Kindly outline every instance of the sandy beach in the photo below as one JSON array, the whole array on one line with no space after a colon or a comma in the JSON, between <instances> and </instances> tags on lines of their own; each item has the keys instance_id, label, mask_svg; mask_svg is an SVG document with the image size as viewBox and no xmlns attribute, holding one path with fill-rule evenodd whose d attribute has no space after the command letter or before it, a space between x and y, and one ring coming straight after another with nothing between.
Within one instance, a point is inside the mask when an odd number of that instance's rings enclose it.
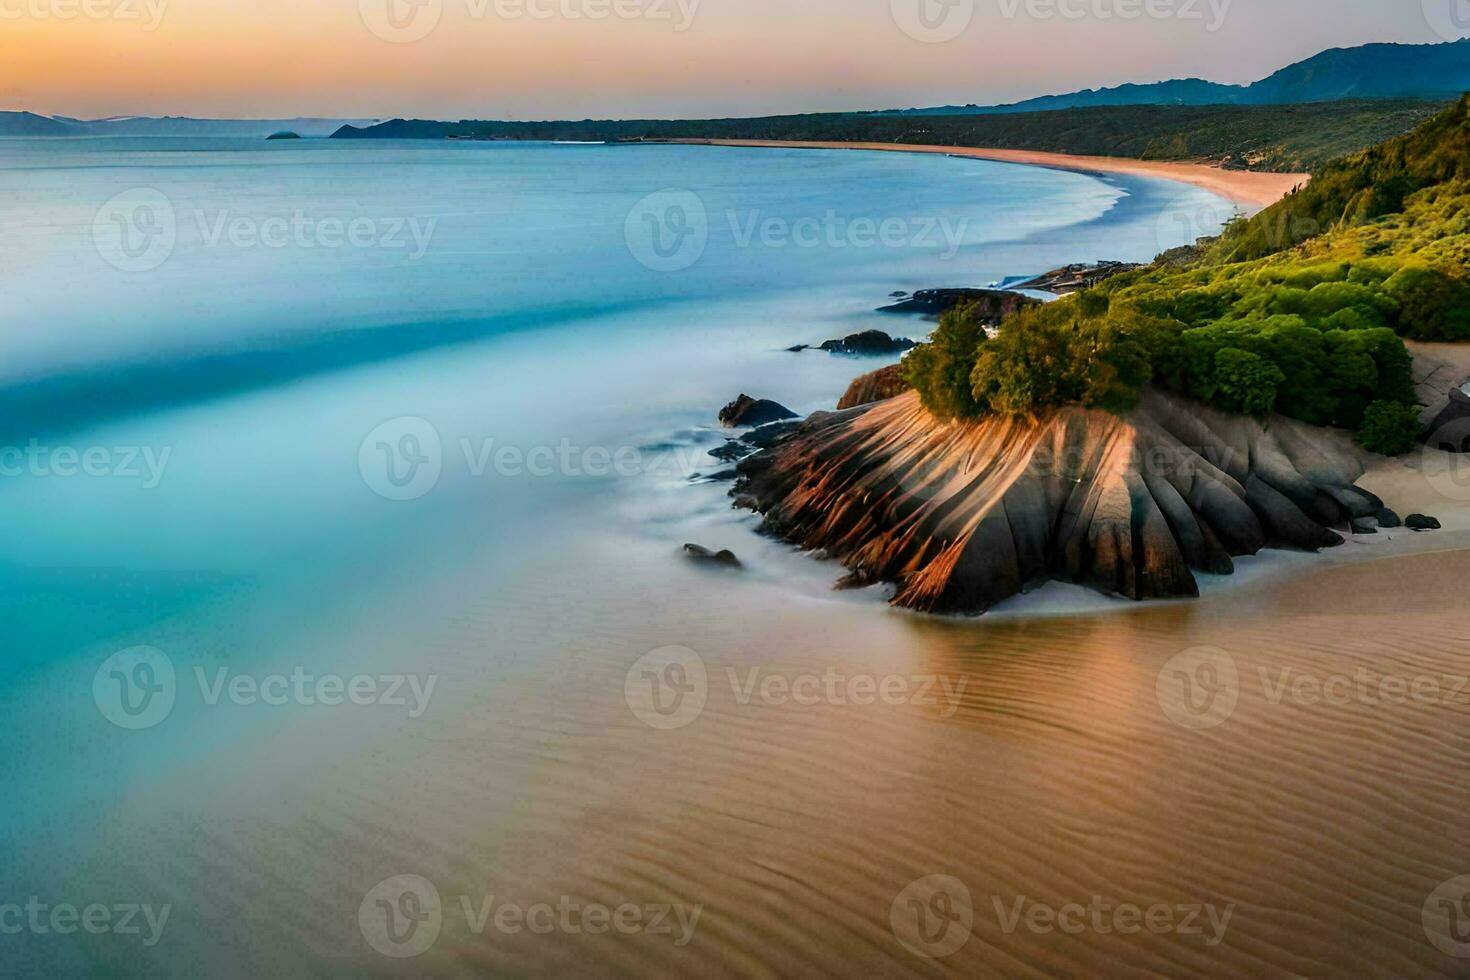
<instances>
[{"instance_id":1,"label":"sandy beach","mask_svg":"<svg viewBox=\"0 0 1470 980\"><path fill-rule=\"evenodd\" d=\"M1123 158L1075 155L1034 151L950 146L873 143L725 140L688 141L719 146L864 150L940 154L1092 173L1127 174L1181 181L1209 190L1248 209L1259 209L1270 205L1310 179L1306 173L1270 173L1228 170L1204 163L1152 161Z\"/></svg>"}]
</instances>

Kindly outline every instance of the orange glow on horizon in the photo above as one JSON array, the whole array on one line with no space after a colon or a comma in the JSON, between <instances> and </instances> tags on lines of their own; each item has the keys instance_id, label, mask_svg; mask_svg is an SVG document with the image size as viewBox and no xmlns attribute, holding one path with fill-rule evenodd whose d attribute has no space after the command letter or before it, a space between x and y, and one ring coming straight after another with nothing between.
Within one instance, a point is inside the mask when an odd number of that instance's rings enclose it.
<instances>
[{"instance_id":1,"label":"orange glow on horizon","mask_svg":"<svg viewBox=\"0 0 1470 980\"><path fill-rule=\"evenodd\" d=\"M81 8L83 0L0 0L0 107L88 116L121 114L393 116L532 118L731 115L1010 100L1077 88L1197 74L1223 81L1247 81L1328 46L1375 40L1428 41L1421 24L1366 5L1360 15L1343 14L1341 1L1313 32L1276 29L1283 20L1296 27L1320 0L1302 0L1286 12L1275 1L1236 0L1218 32L1209 34L1199 24L1006 17L991 0L978 0L974 20L958 39L928 44L904 35L885 0L254 0L87 0L110 16L59 19L54 11ZM418 4L439 5L435 28L421 39L397 44L373 33L369 11L390 1L411 17ZM605 11L600 19L564 17L567 11ZM631 18L605 13L617 9L645 11ZM532 19L526 8L552 16Z\"/></svg>"}]
</instances>

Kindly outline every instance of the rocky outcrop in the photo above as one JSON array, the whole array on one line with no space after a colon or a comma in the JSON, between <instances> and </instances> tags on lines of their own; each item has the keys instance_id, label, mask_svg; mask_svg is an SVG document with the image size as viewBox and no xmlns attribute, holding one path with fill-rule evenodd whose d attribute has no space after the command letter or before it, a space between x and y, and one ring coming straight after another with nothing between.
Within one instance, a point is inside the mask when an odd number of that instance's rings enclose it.
<instances>
[{"instance_id":1,"label":"rocky outcrop","mask_svg":"<svg viewBox=\"0 0 1470 980\"><path fill-rule=\"evenodd\" d=\"M718 417L720 422L727 427L761 426L777 421L796 418L796 413L776 402L766 399L754 399L742 393L736 400L723 408Z\"/></svg>"},{"instance_id":2,"label":"rocky outcrop","mask_svg":"<svg viewBox=\"0 0 1470 980\"><path fill-rule=\"evenodd\" d=\"M1104 260L1096 263L1074 264L1050 271L1032 279L1014 284L1013 288L1035 289L1060 295L1064 295L1090 288L1113 276L1139 268L1139 264Z\"/></svg>"},{"instance_id":3,"label":"rocky outcrop","mask_svg":"<svg viewBox=\"0 0 1470 980\"><path fill-rule=\"evenodd\" d=\"M949 288L917 291L907 299L881 308L878 312L923 314L936 317L963 303L977 303L983 319L988 325L998 325L1002 319L1027 306L1040 304L1040 300L1013 291L973 288Z\"/></svg>"},{"instance_id":4,"label":"rocky outcrop","mask_svg":"<svg viewBox=\"0 0 1470 980\"><path fill-rule=\"evenodd\" d=\"M709 455L724 462L734 462L745 458L759 451L773 446L797 426L797 422L789 420L768 424L758 427L738 438L728 439L724 445L709 451Z\"/></svg>"},{"instance_id":5,"label":"rocky outcrop","mask_svg":"<svg viewBox=\"0 0 1470 980\"><path fill-rule=\"evenodd\" d=\"M837 406L839 410L843 410L873 403L895 397L911 388L905 378L902 364L894 364L864 375L853 381Z\"/></svg>"},{"instance_id":6,"label":"rocky outcrop","mask_svg":"<svg viewBox=\"0 0 1470 980\"><path fill-rule=\"evenodd\" d=\"M1133 599L1197 596L1196 573L1230 574L1235 557L1274 547L1314 550L1342 543L1334 529L1379 513L1383 502L1352 484L1363 472L1361 453L1340 435L1275 416L1265 421L1223 414L1174 396L1149 390L1137 408L1123 416L1078 408L1059 410L1039 420L1004 418L942 424L926 411L913 391L869 406L812 416L771 449L742 461L733 497L763 514L768 532L842 560L850 572L843 584L895 583L897 605L939 613L978 613L1051 579L1064 580Z\"/></svg>"},{"instance_id":7,"label":"rocky outcrop","mask_svg":"<svg viewBox=\"0 0 1470 980\"><path fill-rule=\"evenodd\" d=\"M907 338L895 338L882 331L869 330L847 336L839 340L830 340L822 344L820 349L832 353L854 356L880 356L901 354L916 346L916 342Z\"/></svg>"}]
</instances>

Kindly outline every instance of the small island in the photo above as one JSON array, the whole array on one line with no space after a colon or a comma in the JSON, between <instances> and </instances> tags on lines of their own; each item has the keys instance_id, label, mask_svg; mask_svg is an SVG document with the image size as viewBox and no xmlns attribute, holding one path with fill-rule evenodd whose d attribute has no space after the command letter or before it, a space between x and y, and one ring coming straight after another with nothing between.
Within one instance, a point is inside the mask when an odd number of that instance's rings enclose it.
<instances>
[{"instance_id":1,"label":"small island","mask_svg":"<svg viewBox=\"0 0 1470 980\"><path fill-rule=\"evenodd\" d=\"M270 134L266 137L267 141L284 140L296 140L301 139L300 135L293 131L281 131Z\"/></svg>"}]
</instances>

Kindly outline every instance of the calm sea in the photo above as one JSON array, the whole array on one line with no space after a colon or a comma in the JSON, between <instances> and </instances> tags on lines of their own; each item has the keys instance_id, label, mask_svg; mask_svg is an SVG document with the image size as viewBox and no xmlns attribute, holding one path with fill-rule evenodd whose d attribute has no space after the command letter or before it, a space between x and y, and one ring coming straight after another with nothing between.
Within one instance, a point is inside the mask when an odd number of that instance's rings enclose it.
<instances>
[{"instance_id":1,"label":"calm sea","mask_svg":"<svg viewBox=\"0 0 1470 980\"><path fill-rule=\"evenodd\" d=\"M1079 260L1142 260L1215 229L1232 209L1206 192L1143 178L1113 179L939 156L708 148L487 144L101 140L0 142L0 589L6 615L0 722L5 901L171 907L159 936L30 930L0 938L24 970L52 972L450 972L633 974L695 967L707 974L925 970L894 937L889 902L928 873L1041 883L1047 901L1094 894L1105 863L1121 899L1186 901L1189 882L1158 869L1189 861L1196 839L1170 840L1133 879L1129 859L1149 850L1125 782L1188 823L1214 803L1166 796L1170 771L1138 756L1156 666L1201 626L1183 613L1023 625L935 624L886 609L881 592L831 593L839 571L758 536L718 486L688 481L717 469L715 412L743 391L806 412L830 408L853 376L884 364L784 350L870 328L921 337L928 323L874 313L894 291L987 283ZM468 913L494 903L704 908L688 943L650 930L507 931ZM972 677L953 705L771 702L763 681L829 675ZM675 646L708 667L709 704L675 732L638 710L639 658ZM1025 947L983 962L1021 974L1116 962L1112 947L1041 953ZM435 888L438 918L414 919L410 906L374 888L404 875ZM737 552L743 572L699 570L678 554L686 540ZM1143 949L1159 971L1203 969L1193 952L1150 937ZM1200 903L1230 901L1229 874L1208 861L1192 866ZM1102 734L1069 764L1047 750L1068 722ZM396 959L415 921L440 929L418 959ZM1091 867L1082 829L1100 825L1117 834ZM387 910L404 927L386 940L369 922ZM1230 774L1244 822L1250 780Z\"/></svg>"}]
</instances>

